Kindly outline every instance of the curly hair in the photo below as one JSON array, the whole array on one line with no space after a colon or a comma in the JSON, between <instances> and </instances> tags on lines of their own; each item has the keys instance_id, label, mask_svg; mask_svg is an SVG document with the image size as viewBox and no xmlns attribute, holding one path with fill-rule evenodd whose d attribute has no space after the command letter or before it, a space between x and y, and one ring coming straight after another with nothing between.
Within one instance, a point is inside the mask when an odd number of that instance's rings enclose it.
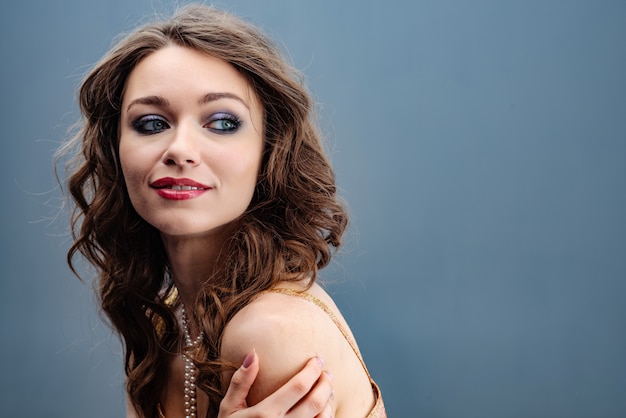
<instances>
[{"instance_id":1,"label":"curly hair","mask_svg":"<svg viewBox=\"0 0 626 418\"><path fill-rule=\"evenodd\" d=\"M100 305L124 342L128 396L141 418L154 416L167 376L167 353L177 352L180 332L173 305L166 299L173 287L167 257L158 231L141 218L133 208L126 189L118 153L121 103L127 78L136 65L149 54L170 45L192 48L228 62L244 76L259 97L264 113L264 153L256 187L251 203L237 224L237 229L223 245L218 261L222 267L218 274L207 277L197 298L194 310L206 336L195 360L199 370L198 385L209 397L209 416L216 416L223 393L221 374L226 366L220 360L221 336L228 321L257 294L285 280L306 280L309 287L315 281L319 270L328 264L334 250L339 246L349 218L337 195L334 172L325 154L315 122L312 101L298 72L287 63L276 46L256 27L229 14L207 6L191 5L183 8L167 20L146 24L123 38L95 65L80 87L78 100L82 116L79 132L69 142L64 151L79 148L68 179L68 188L75 203L71 224L74 241L68 252L68 262L73 271L75 256L79 253L98 269Z\"/></svg>"}]
</instances>

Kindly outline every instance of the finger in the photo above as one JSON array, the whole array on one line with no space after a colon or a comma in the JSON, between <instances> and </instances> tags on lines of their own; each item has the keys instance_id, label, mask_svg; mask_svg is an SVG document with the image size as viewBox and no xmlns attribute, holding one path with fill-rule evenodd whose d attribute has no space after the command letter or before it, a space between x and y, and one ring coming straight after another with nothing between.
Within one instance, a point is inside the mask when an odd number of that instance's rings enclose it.
<instances>
[{"instance_id":1,"label":"finger","mask_svg":"<svg viewBox=\"0 0 626 418\"><path fill-rule=\"evenodd\" d=\"M314 418L334 418L332 406L332 402L329 401L323 411Z\"/></svg>"},{"instance_id":2,"label":"finger","mask_svg":"<svg viewBox=\"0 0 626 418\"><path fill-rule=\"evenodd\" d=\"M250 389L259 371L259 363L256 351L252 349L245 358L241 367L233 374L227 391L220 405L220 416L224 414L228 415L247 407L246 399Z\"/></svg>"},{"instance_id":3,"label":"finger","mask_svg":"<svg viewBox=\"0 0 626 418\"><path fill-rule=\"evenodd\" d=\"M321 358L315 357L307 362L301 371L294 376L286 383L275 392L256 405L264 411L269 410L276 411L280 417L299 403L311 390L316 384L322 375L323 365ZM313 414L310 413L305 417L310 418L318 414L324 408L321 408Z\"/></svg>"},{"instance_id":4,"label":"finger","mask_svg":"<svg viewBox=\"0 0 626 418\"><path fill-rule=\"evenodd\" d=\"M333 384L333 378L331 373L324 371L316 384L309 392L286 416L290 418L309 418L313 416L323 418L331 418L333 414L332 404L334 399Z\"/></svg>"}]
</instances>

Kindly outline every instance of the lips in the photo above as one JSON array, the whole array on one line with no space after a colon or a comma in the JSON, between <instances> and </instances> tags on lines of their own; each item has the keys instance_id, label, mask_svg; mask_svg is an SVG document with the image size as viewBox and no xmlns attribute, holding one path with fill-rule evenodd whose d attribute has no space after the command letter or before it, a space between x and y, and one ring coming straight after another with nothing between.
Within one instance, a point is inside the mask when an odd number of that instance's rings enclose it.
<instances>
[{"instance_id":1,"label":"lips","mask_svg":"<svg viewBox=\"0 0 626 418\"><path fill-rule=\"evenodd\" d=\"M191 199L199 196L205 192L212 189L211 187L187 178L176 178L166 177L155 180L155 181L149 184L161 197L172 200L182 200Z\"/></svg>"}]
</instances>

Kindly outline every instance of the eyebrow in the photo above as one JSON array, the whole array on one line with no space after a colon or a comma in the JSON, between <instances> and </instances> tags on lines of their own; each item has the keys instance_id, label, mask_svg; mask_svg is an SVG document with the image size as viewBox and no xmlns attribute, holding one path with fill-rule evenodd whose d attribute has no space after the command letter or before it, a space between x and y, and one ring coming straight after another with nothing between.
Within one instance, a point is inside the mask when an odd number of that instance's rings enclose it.
<instances>
[{"instance_id":1,"label":"eyebrow","mask_svg":"<svg viewBox=\"0 0 626 418\"><path fill-rule=\"evenodd\" d=\"M169 107L169 101L161 96L149 96L147 97L143 97L133 100L127 107L126 111L128 112L133 105L139 104L156 106L161 107Z\"/></svg>"},{"instance_id":2,"label":"eyebrow","mask_svg":"<svg viewBox=\"0 0 626 418\"><path fill-rule=\"evenodd\" d=\"M250 109L249 108L248 104L241 98L235 94L230 93L226 92L211 92L202 97L198 102L199 105L210 103L210 102L222 99L229 99L236 100L243 104L246 108Z\"/></svg>"},{"instance_id":3,"label":"eyebrow","mask_svg":"<svg viewBox=\"0 0 626 418\"><path fill-rule=\"evenodd\" d=\"M212 92L205 95L200 99L198 100L198 104L201 105L222 99L230 99L238 101L244 105L245 107L249 109L248 104L240 97L234 94L226 92ZM126 111L128 112L133 105L139 104L156 106L161 107L168 107L170 104L168 100L164 97L155 95L155 96L142 97L134 100L128 105Z\"/></svg>"}]
</instances>

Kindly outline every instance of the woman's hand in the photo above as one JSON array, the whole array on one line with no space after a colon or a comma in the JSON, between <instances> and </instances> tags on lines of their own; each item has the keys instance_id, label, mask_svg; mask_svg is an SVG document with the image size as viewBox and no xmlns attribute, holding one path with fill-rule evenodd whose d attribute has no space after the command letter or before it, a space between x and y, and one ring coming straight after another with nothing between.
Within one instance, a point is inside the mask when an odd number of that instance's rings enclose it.
<instances>
[{"instance_id":1,"label":"woman's hand","mask_svg":"<svg viewBox=\"0 0 626 418\"><path fill-rule=\"evenodd\" d=\"M227 392L221 403L218 418L257 418L274 417L297 418L332 418L331 404L333 396L332 376L324 370L322 360L318 358L313 358L308 361L303 369L275 392L254 406L248 408L246 398L259 370L259 358L253 349L247 356L242 365L233 375Z\"/></svg>"}]
</instances>

